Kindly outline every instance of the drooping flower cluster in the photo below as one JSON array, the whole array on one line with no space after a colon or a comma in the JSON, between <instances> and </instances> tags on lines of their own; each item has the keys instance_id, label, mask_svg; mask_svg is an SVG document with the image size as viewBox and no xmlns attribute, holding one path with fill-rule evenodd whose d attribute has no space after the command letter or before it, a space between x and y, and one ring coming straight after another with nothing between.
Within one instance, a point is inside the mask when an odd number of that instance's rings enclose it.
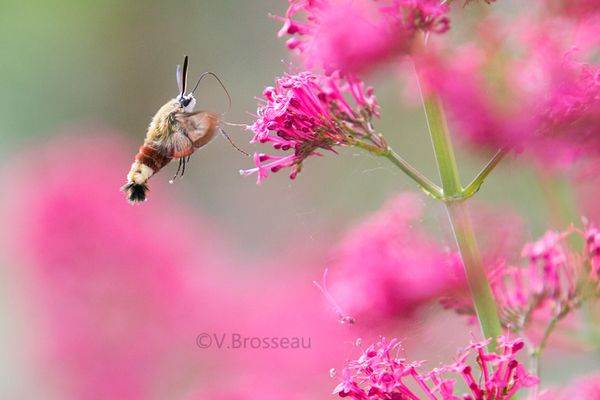
<instances>
[{"instance_id":1,"label":"drooping flower cluster","mask_svg":"<svg viewBox=\"0 0 600 400\"><path fill-rule=\"evenodd\" d=\"M287 41L288 48L300 51L305 58L310 68L316 64L328 70L337 70L354 73L363 71L396 55L409 53L414 37L419 31L438 33L443 33L449 29L448 7L437 0L291 0L278 36L293 35Z\"/></svg>"},{"instance_id":2,"label":"drooping flower cluster","mask_svg":"<svg viewBox=\"0 0 600 400\"><path fill-rule=\"evenodd\" d=\"M456 126L454 130L473 143L496 149L500 147L525 148L543 160L558 163L569 163L584 154L600 154L600 136L596 133L600 122L600 68L592 63L598 42L598 19L572 20L549 18L540 23L535 23L529 18L524 18L500 29L495 19L487 19L482 22L476 40L447 52L431 51L416 58L425 90L433 91L440 95Z\"/></svg>"},{"instance_id":3,"label":"drooping flower cluster","mask_svg":"<svg viewBox=\"0 0 600 400\"><path fill-rule=\"evenodd\" d=\"M425 398L449 400L466 399L494 399L498 400L509 399L521 389L537 385L538 378L527 373L525 366L516 359L516 355L525 346L521 339L510 340L504 337L498 337L499 346L497 352L490 352L486 350L489 340L470 344L465 350L460 352L455 362L429 371L419 372L424 362L411 362L399 357L401 349L399 342L395 339L388 341L384 339L368 347L358 359L349 362L343 372L341 382L334 390L334 394L359 400L374 400L405 399L416 400ZM458 379L462 380L468 388L468 393L458 394L455 386Z\"/></svg>"},{"instance_id":4,"label":"drooping flower cluster","mask_svg":"<svg viewBox=\"0 0 600 400\"><path fill-rule=\"evenodd\" d=\"M366 139L378 146L383 147L382 139L374 132L371 123L372 117L377 116L377 102L371 87L366 87L362 81L351 77L343 79L336 73L329 76L317 76L307 71L295 75L287 74L277 79L275 87L267 87L264 91L255 121L248 129L255 133L251 143L272 143L274 149L285 151L292 150L293 154L283 155L269 155L262 153L255 153L254 158L257 168L241 171L243 175L258 174L258 184L268 175L268 171L276 172L283 168L291 168L290 178L294 179L301 170L303 162L307 157L320 154L319 149L335 152L335 146L353 143L357 140ZM351 105L350 97L356 107Z\"/></svg>"}]
</instances>

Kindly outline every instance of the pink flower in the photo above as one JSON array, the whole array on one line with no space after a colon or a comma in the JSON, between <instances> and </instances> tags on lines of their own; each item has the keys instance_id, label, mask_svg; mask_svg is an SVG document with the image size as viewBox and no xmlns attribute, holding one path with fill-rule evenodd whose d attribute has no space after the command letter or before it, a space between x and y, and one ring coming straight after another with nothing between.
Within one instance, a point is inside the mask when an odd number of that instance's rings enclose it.
<instances>
[{"instance_id":1,"label":"pink flower","mask_svg":"<svg viewBox=\"0 0 600 400\"><path fill-rule=\"evenodd\" d=\"M442 296L453 290L463 287L464 283L461 263L457 254L449 253L424 231L420 229L418 223L422 217L424 205L420 196L416 194L401 194L391 199L377 212L348 230L332 254L331 277L329 281L332 296L349 315L358 319L379 317L396 318L408 317L417 307Z\"/></svg>"},{"instance_id":2,"label":"pink flower","mask_svg":"<svg viewBox=\"0 0 600 400\"><path fill-rule=\"evenodd\" d=\"M340 384L332 392L342 397L363 400L409 399L416 400L424 398L430 399L457 400L461 398L508 400L521 389L538 385L538 378L527 373L525 366L516 359L516 355L525 346L521 339L511 340L504 337L499 337L498 353L485 351L489 341L473 343L460 352L455 362L429 371L419 372L424 362L410 362L398 356L402 350L398 341L394 339L388 342L384 339L368 347L358 359L349 362L343 372ZM454 386L458 378L462 379L468 388L468 392L457 396ZM476 362L468 362L471 357Z\"/></svg>"},{"instance_id":3,"label":"pink flower","mask_svg":"<svg viewBox=\"0 0 600 400\"><path fill-rule=\"evenodd\" d=\"M571 276L569 268L567 264L567 257L565 253L563 239L571 232L560 233L552 231L548 231L541 239L535 242L526 244L522 252L522 256L528 258L530 265L529 269L530 273L528 286L533 296L539 297L544 296L560 298L562 290L561 285L561 273L563 272ZM568 291L571 292L575 289L569 286ZM567 281L572 283L572 278Z\"/></svg>"},{"instance_id":4,"label":"pink flower","mask_svg":"<svg viewBox=\"0 0 600 400\"><path fill-rule=\"evenodd\" d=\"M437 0L386 0L382 1L370 0L290 0L290 5L283 20L283 24L278 36L293 35L287 42L288 48L297 50L302 53L309 68L316 64L324 67L327 71L339 70L343 73L352 73L363 72L378 63L409 52L414 38L419 31L442 33L449 29L448 8ZM304 18L299 17L304 13Z\"/></svg>"},{"instance_id":5,"label":"pink flower","mask_svg":"<svg viewBox=\"0 0 600 400\"><path fill-rule=\"evenodd\" d=\"M275 149L285 151L292 150L293 154L281 155L269 155L262 153L255 153L254 158L257 168L241 171L242 175L258 174L258 183L268 176L268 171L276 172L284 168L291 168L290 178L294 179L302 168L304 160L310 156L319 155L319 149L335 152L334 147L340 145L351 144L358 139L368 138L377 143L380 139L372 129L371 122L372 116L378 116L376 99L371 88L365 86L362 81L348 76L344 81L336 74L329 76L317 76L305 71L295 75L286 74L277 80L275 87L267 87L263 93L264 98L257 112L257 119L248 129L255 133L251 143L271 143ZM354 109L344 95L351 96L354 102Z\"/></svg>"},{"instance_id":6,"label":"pink flower","mask_svg":"<svg viewBox=\"0 0 600 400\"><path fill-rule=\"evenodd\" d=\"M439 51L431 51L417 60L425 91L434 91L441 96L455 126L454 130L475 144L497 148L501 147L524 148L545 161L568 163L585 154L599 155L600 151L600 136L595 133L600 120L600 68L593 63L593 51L597 43L599 30L597 20L574 21L561 19L549 19L537 24L530 18L522 18L502 29L498 28L494 20L488 19L482 22L476 39L444 55Z\"/></svg>"}]
</instances>

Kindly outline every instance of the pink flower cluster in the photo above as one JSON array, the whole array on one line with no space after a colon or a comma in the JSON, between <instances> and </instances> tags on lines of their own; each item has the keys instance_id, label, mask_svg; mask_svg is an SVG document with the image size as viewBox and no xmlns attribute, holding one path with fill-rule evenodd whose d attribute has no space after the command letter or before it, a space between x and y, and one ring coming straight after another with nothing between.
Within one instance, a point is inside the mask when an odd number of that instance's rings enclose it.
<instances>
[{"instance_id":1,"label":"pink flower cluster","mask_svg":"<svg viewBox=\"0 0 600 400\"><path fill-rule=\"evenodd\" d=\"M405 193L396 196L388 201L378 212L351 228L332 252L332 272L331 289L332 295L349 314L361 320L368 318L379 318L388 319L408 318L418 307L464 286L462 266L458 255L443 250L438 242L426 231L418 227L418 221L422 218L424 211L424 203L419 195L412 193Z\"/></svg>"},{"instance_id":2,"label":"pink flower cluster","mask_svg":"<svg viewBox=\"0 0 600 400\"><path fill-rule=\"evenodd\" d=\"M587 224L583 230L572 227L563 232L549 231L539 240L525 244L520 255L526 260L526 266L515 266L507 264L504 258L491 261L489 265L496 265L488 269L488 277L500 314L503 325L508 329L519 334L529 329L536 331L541 327L547 327L552 319L555 323L566 318L586 300L592 297L600 295L600 231L591 224ZM470 299L452 295L442 300L445 307L454 309L458 313L472 316L476 313ZM578 251L570 246L579 236L585 240L585 248ZM530 332L536 337L539 332Z\"/></svg>"},{"instance_id":3,"label":"pink flower cluster","mask_svg":"<svg viewBox=\"0 0 600 400\"><path fill-rule=\"evenodd\" d=\"M440 95L455 125L454 130L475 144L488 146L496 149L500 147L526 148L543 160L555 162L569 162L585 154L600 154L600 136L596 133L600 122L600 69L593 61L600 31L597 17L581 19L548 18L538 23L531 18L522 18L501 29L492 18L481 22L477 38L460 47L448 51L430 48L429 53L417 56L417 63L426 91L433 91Z\"/></svg>"},{"instance_id":4,"label":"pink flower cluster","mask_svg":"<svg viewBox=\"0 0 600 400\"><path fill-rule=\"evenodd\" d=\"M525 245L521 255L528 260L528 266L523 268L501 265L490 274L491 285L508 327L515 330L521 330L538 314L543 314L545 318L549 317L561 319L569 312L578 307L584 298L595 293L599 285L598 266L598 251L600 243L600 234L594 226L587 226L584 231L571 228L563 232L548 231L540 240ZM569 249L568 242L572 235L580 235L586 239L586 249L580 253Z\"/></svg>"},{"instance_id":5,"label":"pink flower cluster","mask_svg":"<svg viewBox=\"0 0 600 400\"><path fill-rule=\"evenodd\" d=\"M256 168L242 171L243 176L258 173L258 183L268 176L269 171L276 172L283 168L291 168L290 178L294 179L301 170L303 161L309 156L320 155L317 150L322 149L335 152L334 146L349 144L358 139L367 138L375 142L380 140L371 127L371 118L377 115L377 102L371 87L366 87L362 81L349 77L342 79L337 73L330 76L318 76L308 72L302 72L294 75L287 74L277 79L275 87L267 87L263 93L264 98L257 112L256 121L246 128L254 133L252 143L263 143L270 142L276 150L292 150L293 154L272 156L260 152L254 155ZM349 96L354 100L355 108L345 97Z\"/></svg>"},{"instance_id":6,"label":"pink flower cluster","mask_svg":"<svg viewBox=\"0 0 600 400\"><path fill-rule=\"evenodd\" d=\"M419 31L442 33L449 29L448 7L435 0L290 0L290 5L283 20L284 24L279 32L279 36L292 35L287 41L288 48L298 50L304 55L310 68L316 63L328 70L337 70L354 73L363 71L379 62L389 59L395 55L408 53L412 45L412 40Z\"/></svg>"},{"instance_id":7,"label":"pink flower cluster","mask_svg":"<svg viewBox=\"0 0 600 400\"><path fill-rule=\"evenodd\" d=\"M561 233L553 231L549 231L539 240L532 243L527 243L524 247L521 255L529 259L529 289L537 296L547 296L556 298L560 297L563 291L561 287L561 271L569 277L574 276L574 272L567 261L567 257L563 245L563 239L570 233L569 231ZM567 279L569 286L567 290L570 296L574 290L572 279Z\"/></svg>"},{"instance_id":8,"label":"pink flower cluster","mask_svg":"<svg viewBox=\"0 0 600 400\"><path fill-rule=\"evenodd\" d=\"M516 359L516 355L525 346L521 339L511 340L505 337L498 337L499 346L498 352L489 352L485 349L491 340L470 344L465 350L460 352L454 363L423 372L418 372L424 362L410 362L398 356L401 351L400 343L395 339L388 342L384 339L368 347L357 360L350 361L343 371L342 381L334 390L334 394L359 400L376 400L403 399L418 400L424 398L433 400L438 399L450 400L471 399L481 400L486 399L509 399L521 389L538 385L538 378L527 373L525 366ZM455 388L458 379L462 379L468 388L468 392L457 396ZM468 362L473 355L476 362Z\"/></svg>"}]
</instances>

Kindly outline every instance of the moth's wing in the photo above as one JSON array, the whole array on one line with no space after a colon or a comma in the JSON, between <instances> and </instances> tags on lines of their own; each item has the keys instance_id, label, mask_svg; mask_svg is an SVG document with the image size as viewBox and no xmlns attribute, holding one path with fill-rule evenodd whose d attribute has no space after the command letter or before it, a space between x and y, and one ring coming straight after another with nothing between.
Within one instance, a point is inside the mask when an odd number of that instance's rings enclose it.
<instances>
[{"instance_id":1,"label":"moth's wing","mask_svg":"<svg viewBox=\"0 0 600 400\"><path fill-rule=\"evenodd\" d=\"M217 114L209 112L200 111L191 113L178 113L174 115L174 122L171 133L163 142L161 151L167 156L173 158L182 158L190 155L197 149L207 144L215 135L219 126L219 118Z\"/></svg>"},{"instance_id":2,"label":"moth's wing","mask_svg":"<svg viewBox=\"0 0 600 400\"><path fill-rule=\"evenodd\" d=\"M203 111L188 113L181 113L176 115L176 119L181 125L189 137L193 142L195 147L199 148L205 145L214 138L220 124L219 116L215 113Z\"/></svg>"}]
</instances>

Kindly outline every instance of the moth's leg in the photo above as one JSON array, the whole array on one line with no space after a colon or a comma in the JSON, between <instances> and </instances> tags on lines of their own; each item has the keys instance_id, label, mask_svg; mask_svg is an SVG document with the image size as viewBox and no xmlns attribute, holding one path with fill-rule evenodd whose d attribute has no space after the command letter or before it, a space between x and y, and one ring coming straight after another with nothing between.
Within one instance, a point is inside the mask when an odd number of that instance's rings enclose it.
<instances>
[{"instance_id":1,"label":"moth's leg","mask_svg":"<svg viewBox=\"0 0 600 400\"><path fill-rule=\"evenodd\" d=\"M170 179L170 183L174 182L177 178L180 171L182 167L182 158L179 158L178 161L179 161L177 170L175 174L171 180Z\"/></svg>"},{"instance_id":2,"label":"moth's leg","mask_svg":"<svg viewBox=\"0 0 600 400\"><path fill-rule=\"evenodd\" d=\"M181 176L182 178L185 172L186 163L189 161L189 157L188 156L186 161L186 157L182 157L181 159L180 157L180 164L181 162L183 166L182 169L180 177Z\"/></svg>"}]
</instances>

